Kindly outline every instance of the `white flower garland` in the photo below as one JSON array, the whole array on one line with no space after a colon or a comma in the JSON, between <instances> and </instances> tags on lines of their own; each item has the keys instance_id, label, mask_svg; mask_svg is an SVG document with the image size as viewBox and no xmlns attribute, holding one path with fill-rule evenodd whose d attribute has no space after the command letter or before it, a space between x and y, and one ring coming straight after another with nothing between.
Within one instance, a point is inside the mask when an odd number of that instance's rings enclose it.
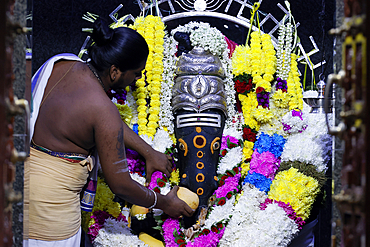
<instances>
[{"instance_id":1,"label":"white flower garland","mask_svg":"<svg viewBox=\"0 0 370 247\"><path fill-rule=\"evenodd\" d=\"M166 128L171 135L174 131L174 123L173 125L174 117L172 111L171 102L172 94L172 90L174 83L174 78L175 74L174 73L176 66L177 59L174 55L177 49L176 47L178 43L173 37L174 36L165 35L164 49L163 60L164 70L162 76L163 80L162 81L162 88L160 98L160 103L159 124L160 128Z\"/></svg>"},{"instance_id":2,"label":"white flower garland","mask_svg":"<svg viewBox=\"0 0 370 247\"><path fill-rule=\"evenodd\" d=\"M242 162L243 157L242 156L242 147L238 146L240 147L237 147L230 149L228 153L220 160L217 171L217 174L222 174L226 173L227 170L232 170L232 168L241 162Z\"/></svg>"}]
</instances>

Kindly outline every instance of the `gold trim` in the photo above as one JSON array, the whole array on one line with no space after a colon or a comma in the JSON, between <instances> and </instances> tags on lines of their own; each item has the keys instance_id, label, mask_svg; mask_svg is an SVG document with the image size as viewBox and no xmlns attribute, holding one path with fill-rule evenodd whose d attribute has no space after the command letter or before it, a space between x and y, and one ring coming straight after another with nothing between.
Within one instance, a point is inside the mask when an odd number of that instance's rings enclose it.
<instances>
[{"instance_id":1,"label":"gold trim","mask_svg":"<svg viewBox=\"0 0 370 247\"><path fill-rule=\"evenodd\" d=\"M202 173L198 173L196 176L196 180L199 184L199 182L203 182L205 178L205 177ZM201 178L198 178L199 177Z\"/></svg>"},{"instance_id":2,"label":"gold trim","mask_svg":"<svg viewBox=\"0 0 370 247\"><path fill-rule=\"evenodd\" d=\"M199 161L196 165L197 168L199 169L203 169L204 167L204 163L200 162Z\"/></svg>"},{"instance_id":3,"label":"gold trim","mask_svg":"<svg viewBox=\"0 0 370 247\"><path fill-rule=\"evenodd\" d=\"M203 188L198 188L197 191L198 196L199 195L203 195L204 191Z\"/></svg>"},{"instance_id":4,"label":"gold trim","mask_svg":"<svg viewBox=\"0 0 370 247\"><path fill-rule=\"evenodd\" d=\"M180 146L180 143L183 144L184 146L184 150L183 148L184 154L185 157L187 155L188 151L187 143L181 138L179 138L178 141L181 142L179 143L179 147L181 150Z\"/></svg>"},{"instance_id":5,"label":"gold trim","mask_svg":"<svg viewBox=\"0 0 370 247\"><path fill-rule=\"evenodd\" d=\"M221 140L219 139L221 138L217 137L212 141L211 145L211 149L212 155L214 153L213 146L218 140Z\"/></svg>"},{"instance_id":6,"label":"gold trim","mask_svg":"<svg viewBox=\"0 0 370 247\"><path fill-rule=\"evenodd\" d=\"M196 135L193 139L193 143L196 148L203 148L206 144L206 138L204 136L200 135ZM198 145L196 142L196 140L199 138L203 139L203 143L202 145Z\"/></svg>"}]
</instances>

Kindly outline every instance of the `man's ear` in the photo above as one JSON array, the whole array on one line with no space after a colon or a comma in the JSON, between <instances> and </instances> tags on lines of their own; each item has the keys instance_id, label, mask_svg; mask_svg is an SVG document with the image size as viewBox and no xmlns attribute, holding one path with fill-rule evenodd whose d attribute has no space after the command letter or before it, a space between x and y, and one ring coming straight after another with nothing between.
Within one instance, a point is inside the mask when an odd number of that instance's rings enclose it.
<instances>
[{"instance_id":1,"label":"man's ear","mask_svg":"<svg viewBox=\"0 0 370 247\"><path fill-rule=\"evenodd\" d=\"M117 77L117 80L120 76L122 72L120 72L120 71L115 65L111 65L109 72L109 76L111 81L114 82Z\"/></svg>"}]
</instances>

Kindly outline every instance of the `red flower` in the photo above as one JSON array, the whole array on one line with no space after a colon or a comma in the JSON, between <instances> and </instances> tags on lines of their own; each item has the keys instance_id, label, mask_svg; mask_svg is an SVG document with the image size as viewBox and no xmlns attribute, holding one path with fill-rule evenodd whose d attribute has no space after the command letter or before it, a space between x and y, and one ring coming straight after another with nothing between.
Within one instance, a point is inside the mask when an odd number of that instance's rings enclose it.
<instances>
[{"instance_id":1,"label":"red flower","mask_svg":"<svg viewBox=\"0 0 370 247\"><path fill-rule=\"evenodd\" d=\"M217 226L217 228L222 229L223 228L223 224L222 223L218 223Z\"/></svg>"},{"instance_id":2,"label":"red flower","mask_svg":"<svg viewBox=\"0 0 370 247\"><path fill-rule=\"evenodd\" d=\"M166 182L168 181L166 177L164 175L162 179L165 183Z\"/></svg>"},{"instance_id":3,"label":"red flower","mask_svg":"<svg viewBox=\"0 0 370 247\"><path fill-rule=\"evenodd\" d=\"M218 203L218 205L222 206L223 205L226 203L225 199L220 199Z\"/></svg>"},{"instance_id":4,"label":"red flower","mask_svg":"<svg viewBox=\"0 0 370 247\"><path fill-rule=\"evenodd\" d=\"M239 172L239 168L238 167L234 167L233 170L237 175Z\"/></svg>"},{"instance_id":5,"label":"red flower","mask_svg":"<svg viewBox=\"0 0 370 247\"><path fill-rule=\"evenodd\" d=\"M186 243L184 243L179 246L181 247L186 247Z\"/></svg>"},{"instance_id":6,"label":"red flower","mask_svg":"<svg viewBox=\"0 0 370 247\"><path fill-rule=\"evenodd\" d=\"M214 226L211 227L212 232L218 233L220 231Z\"/></svg>"},{"instance_id":7,"label":"red flower","mask_svg":"<svg viewBox=\"0 0 370 247\"><path fill-rule=\"evenodd\" d=\"M243 139L247 139L247 134L248 136L251 132L251 129L249 128L243 128Z\"/></svg>"},{"instance_id":8,"label":"red flower","mask_svg":"<svg viewBox=\"0 0 370 247\"><path fill-rule=\"evenodd\" d=\"M251 90L253 86L252 83L248 83L246 86L246 91L250 91Z\"/></svg>"},{"instance_id":9,"label":"red flower","mask_svg":"<svg viewBox=\"0 0 370 247\"><path fill-rule=\"evenodd\" d=\"M162 188L163 187L165 186L165 183L161 181L159 183L158 181L158 186Z\"/></svg>"},{"instance_id":10,"label":"red flower","mask_svg":"<svg viewBox=\"0 0 370 247\"><path fill-rule=\"evenodd\" d=\"M210 230L208 229L204 229L202 232L206 235L210 233Z\"/></svg>"},{"instance_id":11,"label":"red flower","mask_svg":"<svg viewBox=\"0 0 370 247\"><path fill-rule=\"evenodd\" d=\"M160 193L160 189L157 187L156 187L152 190L158 193Z\"/></svg>"},{"instance_id":12,"label":"red flower","mask_svg":"<svg viewBox=\"0 0 370 247\"><path fill-rule=\"evenodd\" d=\"M221 180L224 180L228 178L228 177L229 176L225 175L221 177Z\"/></svg>"},{"instance_id":13,"label":"red flower","mask_svg":"<svg viewBox=\"0 0 370 247\"><path fill-rule=\"evenodd\" d=\"M244 82L240 82L238 79L235 83L235 88L238 93L244 93L246 90L247 84L243 81Z\"/></svg>"},{"instance_id":14,"label":"red flower","mask_svg":"<svg viewBox=\"0 0 370 247\"><path fill-rule=\"evenodd\" d=\"M253 142L257 141L256 140L256 133L252 132L253 131L249 128L244 128L243 131L243 139Z\"/></svg>"},{"instance_id":15,"label":"red flower","mask_svg":"<svg viewBox=\"0 0 370 247\"><path fill-rule=\"evenodd\" d=\"M177 243L178 244L186 242L182 239L179 239L176 241Z\"/></svg>"},{"instance_id":16,"label":"red flower","mask_svg":"<svg viewBox=\"0 0 370 247\"><path fill-rule=\"evenodd\" d=\"M219 183L220 187L221 186L225 184L225 181L224 180L220 180Z\"/></svg>"},{"instance_id":17,"label":"red flower","mask_svg":"<svg viewBox=\"0 0 370 247\"><path fill-rule=\"evenodd\" d=\"M234 177L234 174L230 173L232 172L227 171L226 174L230 177Z\"/></svg>"},{"instance_id":18,"label":"red flower","mask_svg":"<svg viewBox=\"0 0 370 247\"><path fill-rule=\"evenodd\" d=\"M256 93L260 93L265 91L265 89L261 87L259 87L256 89Z\"/></svg>"},{"instance_id":19,"label":"red flower","mask_svg":"<svg viewBox=\"0 0 370 247\"><path fill-rule=\"evenodd\" d=\"M232 195L230 191L226 196L228 198L226 199L230 199L232 196Z\"/></svg>"},{"instance_id":20,"label":"red flower","mask_svg":"<svg viewBox=\"0 0 370 247\"><path fill-rule=\"evenodd\" d=\"M251 142L255 142L256 140L256 134L252 132L251 134L247 135L247 140Z\"/></svg>"},{"instance_id":21,"label":"red flower","mask_svg":"<svg viewBox=\"0 0 370 247\"><path fill-rule=\"evenodd\" d=\"M116 101L118 102L116 103L123 105L125 104L124 100L120 99Z\"/></svg>"},{"instance_id":22,"label":"red flower","mask_svg":"<svg viewBox=\"0 0 370 247\"><path fill-rule=\"evenodd\" d=\"M237 144L230 142L229 147L230 149L236 147L237 145Z\"/></svg>"},{"instance_id":23,"label":"red flower","mask_svg":"<svg viewBox=\"0 0 370 247\"><path fill-rule=\"evenodd\" d=\"M221 152L222 156L225 156L227 154L227 150L226 149L222 150L222 154Z\"/></svg>"}]
</instances>

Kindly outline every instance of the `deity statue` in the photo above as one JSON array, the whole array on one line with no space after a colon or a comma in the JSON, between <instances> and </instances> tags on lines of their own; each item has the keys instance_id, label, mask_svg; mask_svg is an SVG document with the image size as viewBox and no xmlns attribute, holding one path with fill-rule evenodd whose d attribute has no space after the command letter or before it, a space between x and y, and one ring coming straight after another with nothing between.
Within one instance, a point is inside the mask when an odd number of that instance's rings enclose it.
<instances>
[{"instance_id":1,"label":"deity statue","mask_svg":"<svg viewBox=\"0 0 370 247\"><path fill-rule=\"evenodd\" d=\"M226 99L224 87L225 72L219 58L200 47L195 47L188 53L183 53L179 58L175 72L176 76L172 94L172 108L175 118L175 136L177 140L178 160L177 166L180 171L180 185L189 189L199 196L199 207L193 217L184 219L185 227L187 228L193 225L197 220L202 211L206 212L208 208L210 198L218 186L218 178L216 173L221 143L222 135L227 115L226 104Z\"/></svg>"}]
</instances>

